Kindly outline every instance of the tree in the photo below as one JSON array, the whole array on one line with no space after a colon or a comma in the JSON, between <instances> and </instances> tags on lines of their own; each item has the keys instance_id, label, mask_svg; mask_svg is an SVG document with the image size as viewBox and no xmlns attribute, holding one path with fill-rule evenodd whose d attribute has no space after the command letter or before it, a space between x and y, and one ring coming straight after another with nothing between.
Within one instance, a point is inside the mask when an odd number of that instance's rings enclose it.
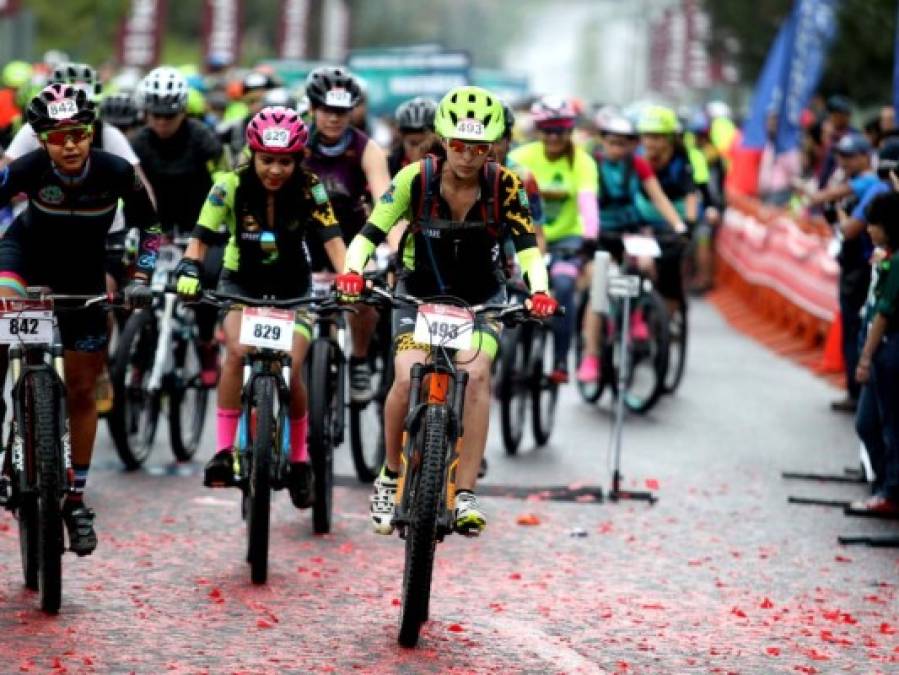
<instances>
[{"instance_id":1,"label":"tree","mask_svg":"<svg viewBox=\"0 0 899 675\"><path fill-rule=\"evenodd\" d=\"M838 32L830 53L820 90L826 94L842 92L861 105L878 105L892 100L893 45L896 26L896 2L883 0L842 0L838 14ZM752 86L757 78L769 49L783 21L792 9L793 0L755 0L751 2L735 1L703 0L712 21L712 49L720 54L727 50L727 41L735 39L740 46L735 57L745 84Z\"/></svg>"}]
</instances>

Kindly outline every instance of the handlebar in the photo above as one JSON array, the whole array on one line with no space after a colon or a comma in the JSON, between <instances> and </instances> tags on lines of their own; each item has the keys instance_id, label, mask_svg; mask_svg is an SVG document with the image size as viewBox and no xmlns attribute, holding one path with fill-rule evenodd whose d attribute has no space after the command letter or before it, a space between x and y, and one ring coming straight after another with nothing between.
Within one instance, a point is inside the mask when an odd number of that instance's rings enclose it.
<instances>
[{"instance_id":1,"label":"handlebar","mask_svg":"<svg viewBox=\"0 0 899 675\"><path fill-rule=\"evenodd\" d=\"M341 306L335 299L326 297L304 296L285 299L277 299L255 298L236 294L214 291L205 291L198 302L224 308L237 304L252 307L266 307L290 309L295 309L305 306L315 305L314 311L320 313L355 312L354 308Z\"/></svg>"}]
</instances>

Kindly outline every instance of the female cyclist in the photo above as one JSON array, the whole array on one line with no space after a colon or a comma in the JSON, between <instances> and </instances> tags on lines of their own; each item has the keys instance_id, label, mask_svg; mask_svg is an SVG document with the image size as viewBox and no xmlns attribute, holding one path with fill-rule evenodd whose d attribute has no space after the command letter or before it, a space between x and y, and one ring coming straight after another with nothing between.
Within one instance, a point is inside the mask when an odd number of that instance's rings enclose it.
<instances>
[{"instance_id":1,"label":"female cyclist","mask_svg":"<svg viewBox=\"0 0 899 675\"><path fill-rule=\"evenodd\" d=\"M304 295L310 284L310 272L303 244L311 235L321 241L333 266L342 268L345 250L335 216L324 187L313 173L300 167L309 132L295 110L273 106L257 112L247 127L246 138L250 151L249 162L222 176L210 191L178 271L177 292L189 298L199 295L203 260L210 242L214 242L220 223L226 223L230 234L218 290L242 296L288 298ZM239 418L243 357L247 349L239 344L241 314L233 310L224 320L226 355L218 387L217 454L206 464L204 482L209 487L230 485L234 481L232 448ZM291 451L288 475L283 478L298 509L312 505L312 477L306 445L307 397L301 374L310 338L310 324L298 314L292 354L290 429Z\"/></svg>"},{"instance_id":2,"label":"female cyclist","mask_svg":"<svg viewBox=\"0 0 899 675\"><path fill-rule=\"evenodd\" d=\"M531 111L540 140L515 149L508 155L511 161L530 170L536 179L542 197L545 221L543 230L551 258L550 275L553 292L559 303L566 308L566 315L553 320L555 338L554 371L551 377L558 382L566 382L568 378L567 357L576 318L575 292L582 265L579 255L585 240L595 241L599 227L599 214L597 202L597 171L595 162L585 151L574 144L572 137L577 115L571 104L562 98L545 97L535 103Z\"/></svg>"},{"instance_id":3,"label":"female cyclist","mask_svg":"<svg viewBox=\"0 0 899 675\"><path fill-rule=\"evenodd\" d=\"M361 131L351 125L351 113L360 103L363 93L358 81L342 67L322 67L312 72L307 81L306 89L314 119L304 166L320 177L332 201L344 240L348 244L364 225L369 211L366 201L369 193L376 202L387 189L390 182L386 155L379 146ZM349 316L353 345L350 363L350 395L353 400L364 401L371 397L371 376L367 359L368 346L377 321L377 314L370 306L360 305L355 314ZM313 272L327 270L327 263L320 246L310 246Z\"/></svg>"}]
</instances>

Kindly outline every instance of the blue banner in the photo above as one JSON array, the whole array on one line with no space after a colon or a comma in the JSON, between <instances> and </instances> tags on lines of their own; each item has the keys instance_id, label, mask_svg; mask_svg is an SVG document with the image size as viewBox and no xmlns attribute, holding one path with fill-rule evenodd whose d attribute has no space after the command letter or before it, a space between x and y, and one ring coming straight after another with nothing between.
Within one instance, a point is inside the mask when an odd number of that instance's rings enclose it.
<instances>
[{"instance_id":1,"label":"blue banner","mask_svg":"<svg viewBox=\"0 0 899 675\"><path fill-rule=\"evenodd\" d=\"M784 24L773 45L754 93L752 112L744 130L744 146L761 148L766 144L766 121L769 114L776 112L778 117L777 151L782 152L794 149L799 145L801 133L800 126L801 115L820 82L828 50L835 36L837 27L836 14L839 0L796 0L790 16Z\"/></svg>"}]
</instances>

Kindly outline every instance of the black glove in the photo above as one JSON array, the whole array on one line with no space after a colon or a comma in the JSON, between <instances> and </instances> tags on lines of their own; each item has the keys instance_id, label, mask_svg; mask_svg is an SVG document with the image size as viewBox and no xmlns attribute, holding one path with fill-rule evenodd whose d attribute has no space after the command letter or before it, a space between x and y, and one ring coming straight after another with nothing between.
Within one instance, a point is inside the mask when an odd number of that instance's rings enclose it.
<instances>
[{"instance_id":1,"label":"black glove","mask_svg":"<svg viewBox=\"0 0 899 675\"><path fill-rule=\"evenodd\" d=\"M133 279L125 288L123 292L124 297L127 304L136 309L148 307L152 305L153 299L153 292L145 280L139 279Z\"/></svg>"}]
</instances>

